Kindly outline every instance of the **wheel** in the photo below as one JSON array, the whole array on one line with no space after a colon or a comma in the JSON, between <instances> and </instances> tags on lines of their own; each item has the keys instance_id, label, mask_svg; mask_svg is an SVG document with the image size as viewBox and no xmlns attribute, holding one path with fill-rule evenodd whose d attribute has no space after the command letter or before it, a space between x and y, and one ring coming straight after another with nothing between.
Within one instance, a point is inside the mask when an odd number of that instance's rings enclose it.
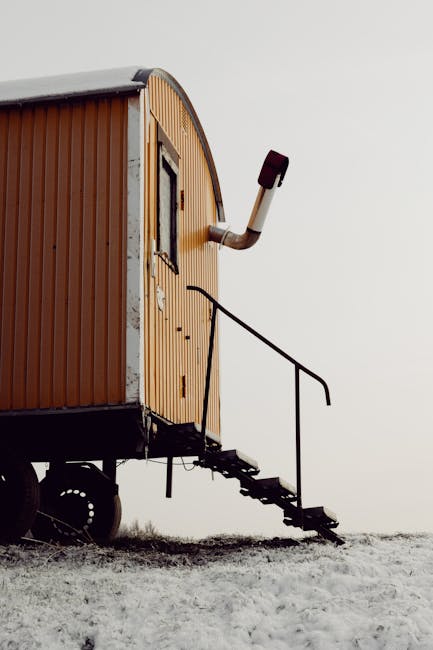
<instances>
[{"instance_id":1,"label":"wheel","mask_svg":"<svg viewBox=\"0 0 433 650\"><path fill-rule=\"evenodd\" d=\"M22 459L12 453L1 449L0 454L0 542L7 542L16 541L25 534L33 525L39 506L39 486L37 476L31 463Z\"/></svg>"},{"instance_id":2,"label":"wheel","mask_svg":"<svg viewBox=\"0 0 433 650\"><path fill-rule=\"evenodd\" d=\"M104 542L111 541L116 535L121 521L121 503L117 491L117 485L111 481L98 469L90 463L82 464L65 464L61 469L50 470L40 484L41 494L41 504L40 511L32 527L32 533L35 538L48 541L73 542L77 540Z\"/></svg>"},{"instance_id":3,"label":"wheel","mask_svg":"<svg viewBox=\"0 0 433 650\"><path fill-rule=\"evenodd\" d=\"M105 542L112 540L116 535L121 521L121 503L117 491L117 485L92 464L69 463L50 471L40 484L41 494L41 504L40 511L32 527L32 533L35 538L47 541L73 542L77 540Z\"/></svg>"},{"instance_id":4,"label":"wheel","mask_svg":"<svg viewBox=\"0 0 433 650\"><path fill-rule=\"evenodd\" d=\"M114 497L114 510L111 529L106 537L106 541L112 541L116 536L118 532L120 526L122 514L122 509L120 497L117 493Z\"/></svg>"}]
</instances>

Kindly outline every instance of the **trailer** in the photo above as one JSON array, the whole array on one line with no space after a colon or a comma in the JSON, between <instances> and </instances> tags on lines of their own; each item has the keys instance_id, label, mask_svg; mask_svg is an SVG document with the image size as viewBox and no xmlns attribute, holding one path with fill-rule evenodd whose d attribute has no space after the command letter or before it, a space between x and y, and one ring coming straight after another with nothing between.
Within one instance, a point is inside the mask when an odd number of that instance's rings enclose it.
<instances>
[{"instance_id":1,"label":"trailer","mask_svg":"<svg viewBox=\"0 0 433 650\"><path fill-rule=\"evenodd\" d=\"M336 516L324 508L304 508L302 504L300 449L300 375L305 374L322 384L329 404L327 382L226 310L218 301L217 265L218 245L244 249L258 241L273 194L281 184L288 166L288 157L270 150L259 175L259 190L246 231L237 235L226 228L219 182L207 139L191 102L178 82L162 69L126 68L0 83L0 539L15 540L30 530L41 540L67 540L83 535L92 540L110 540L116 535L122 514L115 469L120 459L166 458L167 466L166 495L171 496L173 458L194 456L196 464L239 480L242 494L281 507L286 524L314 531L338 543ZM218 315L223 314L294 365L295 381L296 443L297 466L296 487L279 478L258 479L258 463L239 451L222 449L219 412ZM47 474L39 483L31 463L47 462Z\"/></svg>"}]
</instances>

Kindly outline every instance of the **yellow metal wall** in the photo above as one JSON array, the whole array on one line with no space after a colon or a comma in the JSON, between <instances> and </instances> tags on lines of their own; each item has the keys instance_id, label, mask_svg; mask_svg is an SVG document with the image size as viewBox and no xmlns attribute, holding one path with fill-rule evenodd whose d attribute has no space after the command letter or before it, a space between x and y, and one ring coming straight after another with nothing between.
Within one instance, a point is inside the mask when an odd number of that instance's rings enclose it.
<instances>
[{"instance_id":1,"label":"yellow metal wall","mask_svg":"<svg viewBox=\"0 0 433 650\"><path fill-rule=\"evenodd\" d=\"M126 164L127 98L114 98L4 109L0 110L0 409L24 409L116 403L124 400L125 368L125 308Z\"/></svg>"},{"instance_id":2,"label":"yellow metal wall","mask_svg":"<svg viewBox=\"0 0 433 650\"><path fill-rule=\"evenodd\" d=\"M150 115L146 139L146 233L145 240L146 258L149 262L146 281L145 350L146 367L145 388L146 402L153 410L172 421L179 422L201 421L210 321L209 303L199 294L186 291L186 284L198 285L217 298L217 247L207 241L207 230L209 225L216 222L216 207L211 178L203 149L194 126L180 98L165 80L152 75L148 82ZM160 257L156 256L155 278L151 272L151 240L157 241L157 121L161 125L179 155L179 184L184 193L184 206L179 211L179 254L178 258L179 275L175 274ZM207 428L216 434L220 430L219 399L218 344L215 349ZM159 310L156 301L157 286L161 288L166 297L164 311ZM184 381L185 397L181 396Z\"/></svg>"}]
</instances>

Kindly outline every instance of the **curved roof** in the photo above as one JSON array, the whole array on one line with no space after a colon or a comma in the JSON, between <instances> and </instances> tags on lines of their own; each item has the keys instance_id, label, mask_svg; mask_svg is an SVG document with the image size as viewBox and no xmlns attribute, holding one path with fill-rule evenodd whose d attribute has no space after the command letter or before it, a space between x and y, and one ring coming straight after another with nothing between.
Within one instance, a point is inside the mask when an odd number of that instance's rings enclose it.
<instances>
[{"instance_id":1,"label":"curved roof","mask_svg":"<svg viewBox=\"0 0 433 650\"><path fill-rule=\"evenodd\" d=\"M98 71L85 72L39 78L0 82L0 106L18 106L33 103L70 99L84 97L119 94L126 94L138 92L147 85L149 77L153 75L165 80L181 99L187 109L198 135L204 151L211 175L219 220L224 222L224 212L220 188L215 166L208 142L197 115L187 95L181 86L170 74L159 68L137 68L136 66Z\"/></svg>"}]
</instances>

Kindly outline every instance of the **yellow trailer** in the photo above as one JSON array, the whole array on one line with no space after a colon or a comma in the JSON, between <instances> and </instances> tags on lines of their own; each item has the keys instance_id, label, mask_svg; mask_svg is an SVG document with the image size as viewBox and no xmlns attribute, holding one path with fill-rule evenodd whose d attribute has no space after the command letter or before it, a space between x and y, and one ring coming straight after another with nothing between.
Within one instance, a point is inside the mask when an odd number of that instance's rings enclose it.
<instances>
[{"instance_id":1,"label":"yellow trailer","mask_svg":"<svg viewBox=\"0 0 433 650\"><path fill-rule=\"evenodd\" d=\"M217 173L203 128L186 93L172 76L160 69L125 68L0 84L0 442L0 509L5 513L0 522L0 536L9 539L23 534L30 526L40 538L67 538L81 531L94 538L112 538L120 523L120 502L115 478L117 458L167 457L167 495L171 494L172 457L197 454L200 465L209 466L211 450L214 470L221 452L217 336L217 243L243 249L258 240L273 192L283 179L289 161L286 157L271 151L260 174L257 200L246 232L240 236L223 229L224 213ZM38 485L30 462L49 462L47 476ZM230 466L245 462L235 454ZM102 472L91 461L103 461Z\"/></svg>"}]
</instances>

